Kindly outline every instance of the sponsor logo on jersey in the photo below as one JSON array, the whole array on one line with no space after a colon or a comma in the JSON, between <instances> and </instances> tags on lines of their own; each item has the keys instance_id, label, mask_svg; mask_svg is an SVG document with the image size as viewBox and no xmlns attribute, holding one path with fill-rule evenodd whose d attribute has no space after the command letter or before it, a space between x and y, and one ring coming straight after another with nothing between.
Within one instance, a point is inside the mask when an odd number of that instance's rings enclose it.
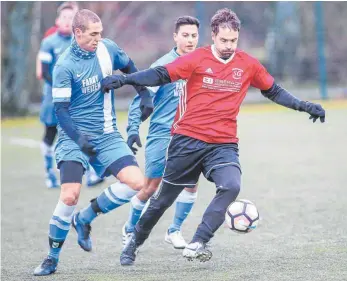
<instances>
[{"instance_id":1,"label":"sponsor logo on jersey","mask_svg":"<svg viewBox=\"0 0 347 281\"><path fill-rule=\"evenodd\" d=\"M208 73L213 74L213 72L211 68L207 68L209 69L206 69L205 73Z\"/></svg>"},{"instance_id":2,"label":"sponsor logo on jersey","mask_svg":"<svg viewBox=\"0 0 347 281\"><path fill-rule=\"evenodd\" d=\"M232 77L237 80L242 78L243 70L238 68L233 68L232 71Z\"/></svg>"},{"instance_id":3,"label":"sponsor logo on jersey","mask_svg":"<svg viewBox=\"0 0 347 281\"><path fill-rule=\"evenodd\" d=\"M89 94L100 90L101 86L100 82L99 81L98 75L95 75L93 76L82 80L82 93L87 94Z\"/></svg>"},{"instance_id":4,"label":"sponsor logo on jersey","mask_svg":"<svg viewBox=\"0 0 347 281\"><path fill-rule=\"evenodd\" d=\"M209 77L203 77L203 83L209 84L213 84L214 81L213 78Z\"/></svg>"}]
</instances>

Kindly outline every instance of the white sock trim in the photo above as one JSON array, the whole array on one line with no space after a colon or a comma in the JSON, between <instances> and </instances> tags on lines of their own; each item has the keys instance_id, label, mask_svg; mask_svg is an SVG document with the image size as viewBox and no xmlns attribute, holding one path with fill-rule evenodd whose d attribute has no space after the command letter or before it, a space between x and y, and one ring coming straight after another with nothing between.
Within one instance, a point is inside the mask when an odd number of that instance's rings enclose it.
<instances>
[{"instance_id":1,"label":"white sock trim","mask_svg":"<svg viewBox=\"0 0 347 281\"><path fill-rule=\"evenodd\" d=\"M117 198L125 200L129 200L138 193L138 191L133 189L127 185L118 181L110 186L110 188L112 192Z\"/></svg>"},{"instance_id":2,"label":"white sock trim","mask_svg":"<svg viewBox=\"0 0 347 281\"><path fill-rule=\"evenodd\" d=\"M66 205L65 203L60 200L59 200L53 213L53 216L57 216L58 217L64 221L68 223L71 223L72 218L76 205L70 206Z\"/></svg>"},{"instance_id":3,"label":"white sock trim","mask_svg":"<svg viewBox=\"0 0 347 281\"><path fill-rule=\"evenodd\" d=\"M40 146L42 155L45 156L52 156L53 158L54 152L54 145L50 146L48 146L45 142L41 142Z\"/></svg>"},{"instance_id":4,"label":"white sock trim","mask_svg":"<svg viewBox=\"0 0 347 281\"><path fill-rule=\"evenodd\" d=\"M184 189L179 195L176 200L176 202L187 203L194 203L197 197L197 192L191 193L193 192L189 192Z\"/></svg>"},{"instance_id":5,"label":"white sock trim","mask_svg":"<svg viewBox=\"0 0 347 281\"><path fill-rule=\"evenodd\" d=\"M142 201L135 195L136 196L133 196L131 200L131 204L133 208L139 210L143 210L144 206L145 208L146 202Z\"/></svg>"}]
</instances>

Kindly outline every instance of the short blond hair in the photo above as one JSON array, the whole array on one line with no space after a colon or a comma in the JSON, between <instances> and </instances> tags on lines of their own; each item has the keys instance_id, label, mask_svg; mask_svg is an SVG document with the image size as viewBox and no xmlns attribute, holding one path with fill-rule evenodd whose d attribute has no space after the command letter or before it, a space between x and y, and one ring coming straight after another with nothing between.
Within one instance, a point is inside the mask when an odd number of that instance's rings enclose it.
<instances>
[{"instance_id":1,"label":"short blond hair","mask_svg":"<svg viewBox=\"0 0 347 281\"><path fill-rule=\"evenodd\" d=\"M83 32L85 32L87 28L88 23L90 22L94 23L99 22L101 22L101 20L98 15L91 11L87 9L83 9L79 11L78 11L75 16L74 16L72 25L73 33L75 33L76 28L80 29Z\"/></svg>"}]
</instances>

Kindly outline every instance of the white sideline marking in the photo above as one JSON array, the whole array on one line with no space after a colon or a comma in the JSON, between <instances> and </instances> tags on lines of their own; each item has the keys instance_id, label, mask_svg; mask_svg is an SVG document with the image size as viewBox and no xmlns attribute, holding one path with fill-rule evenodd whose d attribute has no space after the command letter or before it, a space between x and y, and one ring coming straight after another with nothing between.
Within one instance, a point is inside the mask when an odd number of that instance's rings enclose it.
<instances>
[{"instance_id":1,"label":"white sideline marking","mask_svg":"<svg viewBox=\"0 0 347 281\"><path fill-rule=\"evenodd\" d=\"M30 148L38 148L40 147L40 143L39 141L27 138L10 138L9 143L10 141L10 144L22 146Z\"/></svg>"}]
</instances>

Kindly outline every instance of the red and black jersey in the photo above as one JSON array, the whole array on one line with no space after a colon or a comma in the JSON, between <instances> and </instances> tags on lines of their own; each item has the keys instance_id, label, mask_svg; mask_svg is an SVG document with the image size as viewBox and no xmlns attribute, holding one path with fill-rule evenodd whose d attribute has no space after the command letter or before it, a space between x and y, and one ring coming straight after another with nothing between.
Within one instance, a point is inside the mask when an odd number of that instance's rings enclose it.
<instances>
[{"instance_id":1,"label":"red and black jersey","mask_svg":"<svg viewBox=\"0 0 347 281\"><path fill-rule=\"evenodd\" d=\"M238 142L237 133L237 117L241 104L244 99L248 89L251 86L264 90L268 89L274 84L274 79L266 70L258 60L241 50L236 50L232 57L225 61L217 56L214 45L206 47L200 48L189 54L178 58L173 62L165 65L172 82L180 79L187 80L186 86L181 96L172 129L172 134L181 134L201 140L208 143L233 143Z\"/></svg>"}]
</instances>

